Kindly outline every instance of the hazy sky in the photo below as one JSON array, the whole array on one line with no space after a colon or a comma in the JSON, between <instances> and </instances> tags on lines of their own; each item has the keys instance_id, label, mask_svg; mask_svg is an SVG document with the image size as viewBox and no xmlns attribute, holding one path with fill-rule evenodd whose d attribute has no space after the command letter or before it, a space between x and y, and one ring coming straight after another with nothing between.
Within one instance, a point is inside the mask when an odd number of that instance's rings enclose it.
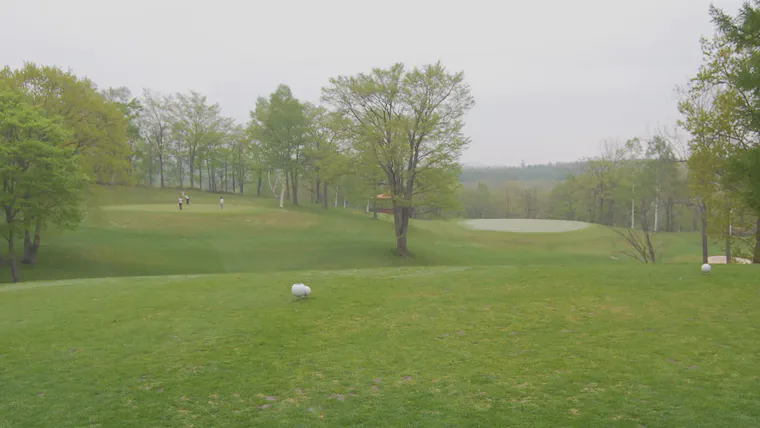
<instances>
[{"instance_id":1,"label":"hazy sky","mask_svg":"<svg viewBox=\"0 0 760 428\"><path fill-rule=\"evenodd\" d=\"M538 163L573 160L598 153L600 141L649 135L659 127L674 125L678 117L674 88L692 77L701 61L699 37L713 33L708 13L710 0L570 0L515 1L385 0L381 1L341 0L244 1L210 0L0 0L0 62L17 68L27 61L68 68L95 81L100 86L128 86L136 95L145 87L167 93L195 89L220 104L225 114L246 122L257 97L272 92L280 82L290 85L296 97L315 102L330 76L357 73L403 61L409 67L441 60L450 70L463 70L478 104L468 116L466 132L473 140L462 161L470 163L501 164ZM716 0L712 3L734 14L742 0Z\"/></svg>"}]
</instances>

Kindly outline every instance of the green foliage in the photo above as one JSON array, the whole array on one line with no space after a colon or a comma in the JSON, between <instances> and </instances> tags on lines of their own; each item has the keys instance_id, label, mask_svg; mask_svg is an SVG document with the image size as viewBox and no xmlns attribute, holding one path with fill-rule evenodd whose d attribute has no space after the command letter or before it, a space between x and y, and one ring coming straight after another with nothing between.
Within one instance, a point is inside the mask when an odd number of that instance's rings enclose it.
<instances>
[{"instance_id":1,"label":"green foliage","mask_svg":"<svg viewBox=\"0 0 760 428\"><path fill-rule=\"evenodd\" d=\"M251 111L251 120L248 127L248 132L260 144L262 156L269 168L284 171L290 180L293 187L293 203L298 204L297 194L298 180L303 171L306 159L305 152L308 141L310 123L306 114L307 106L294 97L288 85L281 85L267 98L260 97L257 101L255 111Z\"/></svg>"},{"instance_id":2,"label":"green foliage","mask_svg":"<svg viewBox=\"0 0 760 428\"><path fill-rule=\"evenodd\" d=\"M755 212L760 212L760 146L756 146L742 153L733 154L727 161L725 178L726 185L731 187L742 199L747 206Z\"/></svg>"},{"instance_id":3,"label":"green foliage","mask_svg":"<svg viewBox=\"0 0 760 428\"><path fill-rule=\"evenodd\" d=\"M459 170L459 157L469 141L462 133L465 114L473 107L474 101L462 72L451 74L439 63L406 71L402 64L396 64L388 69L377 69L351 77L341 76L330 80L330 85L323 89L323 99L341 115L350 128L352 153L361 164L373 165L381 170L384 182L393 197L395 230L398 254L407 256L406 235L413 206L423 201L430 204L435 198L423 198L427 195L453 193L456 189L445 170Z\"/></svg>"},{"instance_id":4,"label":"green foliage","mask_svg":"<svg viewBox=\"0 0 760 428\"><path fill-rule=\"evenodd\" d=\"M221 116L221 107L217 104L209 104L206 96L191 90L189 94L177 94L171 107L172 115L172 135L174 142L174 155L180 163L184 161L189 171L189 180L191 188L195 187L195 170L202 172L205 160L207 169L211 173L211 162L218 168L219 164L219 158L223 158L226 146L223 140L228 136L228 132L232 129L232 123ZM180 165L178 168L180 187L184 185L184 166ZM216 182L212 176L209 177L212 190Z\"/></svg>"},{"instance_id":5,"label":"green foliage","mask_svg":"<svg viewBox=\"0 0 760 428\"><path fill-rule=\"evenodd\" d=\"M20 93L0 91L0 181L2 185L0 192L0 206L6 219L2 226L3 234L9 244L13 281L18 280L15 264L14 241L26 227L38 221L71 227L81 220L78 197L86 178L82 173L73 149L63 145L71 136L57 120L46 117L43 110L29 104Z\"/></svg>"},{"instance_id":6,"label":"green foliage","mask_svg":"<svg viewBox=\"0 0 760 428\"><path fill-rule=\"evenodd\" d=\"M758 140L760 127L760 72L757 67L760 63L758 30L760 22L760 4L746 2L736 17L729 16L720 9L712 7L711 13L717 34L711 39L703 39L702 44L704 61L695 78L686 89L680 107L685 119L682 125L692 133L690 164L692 186L710 220L712 234L731 240L732 213L745 207L751 208L757 218L760 214L746 175L754 168L752 164ZM754 259L760 262L760 230L757 230Z\"/></svg>"},{"instance_id":7,"label":"green foliage","mask_svg":"<svg viewBox=\"0 0 760 428\"><path fill-rule=\"evenodd\" d=\"M34 105L40 108L47 117L60 117L63 125L71 131L64 145L81 155L81 161L86 171L98 182L111 184L128 182L130 147L127 140L128 135L129 121L119 104L109 101L100 93L92 82L86 79L79 78L70 72L65 72L56 67L40 66L28 62L22 69L14 70L6 67L0 73L2 83L26 94Z\"/></svg>"}]
</instances>

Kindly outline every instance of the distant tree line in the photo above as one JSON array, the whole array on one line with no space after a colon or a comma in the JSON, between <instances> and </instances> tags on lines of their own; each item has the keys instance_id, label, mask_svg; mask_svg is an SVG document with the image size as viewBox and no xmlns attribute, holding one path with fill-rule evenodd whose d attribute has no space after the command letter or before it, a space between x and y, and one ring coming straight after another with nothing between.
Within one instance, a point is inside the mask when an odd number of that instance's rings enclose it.
<instances>
[{"instance_id":1,"label":"distant tree line","mask_svg":"<svg viewBox=\"0 0 760 428\"><path fill-rule=\"evenodd\" d=\"M464 184L481 182L491 185L497 185L505 182L512 181L524 182L527 181L547 181L552 182L563 181L570 175L580 173L583 162L559 162L554 163L530 165L512 166L500 166L480 167L464 166L460 175L460 179Z\"/></svg>"}]
</instances>

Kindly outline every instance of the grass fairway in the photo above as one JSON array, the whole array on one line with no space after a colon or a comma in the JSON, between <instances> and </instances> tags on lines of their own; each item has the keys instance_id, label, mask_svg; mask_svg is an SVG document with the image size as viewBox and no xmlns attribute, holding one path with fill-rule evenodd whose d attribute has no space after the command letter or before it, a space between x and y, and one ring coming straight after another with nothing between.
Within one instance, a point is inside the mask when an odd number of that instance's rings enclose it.
<instances>
[{"instance_id":1,"label":"grass fairway","mask_svg":"<svg viewBox=\"0 0 760 428\"><path fill-rule=\"evenodd\" d=\"M0 427L294 426L327 427L339 426L396 427L488 426L760 427L760 299L757 268L742 266L717 266L709 276L689 265L647 267L631 264L605 267L417 267L311 272L42 282L0 287ZM313 286L313 298L293 302L288 286L299 280Z\"/></svg>"},{"instance_id":2,"label":"grass fairway","mask_svg":"<svg viewBox=\"0 0 760 428\"><path fill-rule=\"evenodd\" d=\"M472 230L454 221L413 221L409 235L409 247L413 254L409 259L399 259L393 252L395 245L392 225L389 221L373 220L366 213L336 208L326 210L306 202L301 208L280 210L275 199L225 195L225 210L219 209L218 194L191 193L192 203L180 212L176 203L177 190L93 187L92 206L85 222L74 232L47 231L43 234L39 264L33 267L21 266L21 276L24 281L127 276L274 272L286 270L321 270L390 267L430 266L535 265L554 265L566 263L623 264L635 263L619 253L628 247L620 237L602 227L593 226L565 233L527 234ZM698 234L659 234L656 239L663 261L700 263ZM10 276L7 264L0 264L0 282L9 282ZM718 247L713 254L721 254Z\"/></svg>"},{"instance_id":3,"label":"grass fairway","mask_svg":"<svg viewBox=\"0 0 760 428\"><path fill-rule=\"evenodd\" d=\"M711 275L700 274L699 237L694 234L658 234L663 264L643 265L622 258L620 237L596 226L563 233L516 233L470 230L456 222L414 221L408 238L414 256L404 260L395 257L392 225L385 219L375 221L363 213L310 206L280 211L274 200L226 195L224 212L219 209L217 195L198 193L181 213L174 203L177 191L94 188L88 218L76 232L45 232L39 266L21 268L25 284L0 284L0 427L235 427L239 426L374 427L507 427L613 426L628 427L760 427L760 272L756 266L715 266ZM289 287L298 281L312 286L312 298L294 302ZM7 267L2 267L0 280L8 280Z\"/></svg>"}]
</instances>

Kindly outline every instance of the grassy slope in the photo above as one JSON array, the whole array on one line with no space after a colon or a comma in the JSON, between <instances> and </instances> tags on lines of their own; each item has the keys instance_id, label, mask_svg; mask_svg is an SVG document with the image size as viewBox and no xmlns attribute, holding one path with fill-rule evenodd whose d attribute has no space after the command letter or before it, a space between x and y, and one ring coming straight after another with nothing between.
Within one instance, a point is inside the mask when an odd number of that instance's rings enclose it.
<instances>
[{"instance_id":1,"label":"grassy slope","mask_svg":"<svg viewBox=\"0 0 760 428\"><path fill-rule=\"evenodd\" d=\"M151 426L579 426L760 426L760 366L758 269L754 266L717 266L709 277L698 272L698 235L661 235L667 260L696 263L647 266L611 258L622 247L605 229L595 228L564 234L512 234L468 231L453 223L417 222L409 241L417 257L403 262L392 256L393 241L391 224L346 211L309 208L280 212L271 200L226 196L226 212L218 213L215 195L196 194L190 209L180 213L173 208L176 192L96 188L92 214L80 230L64 234L46 234L40 266L22 271L26 279L207 273L212 275L139 278L77 279L0 286L0 427ZM293 302L288 286L300 280L312 286L314 294L309 300Z\"/></svg>"},{"instance_id":2,"label":"grassy slope","mask_svg":"<svg viewBox=\"0 0 760 428\"><path fill-rule=\"evenodd\" d=\"M468 231L454 223L420 221L413 224L409 244L415 256L408 260L399 260L393 253L394 243L392 226L386 221L373 221L364 214L340 209L324 210L313 205L294 210L279 211L273 199L226 195L226 209L222 214L218 208L218 196L204 193L192 194L192 204L180 213L176 206L177 191L94 187L90 217L77 231L64 233L52 231L44 233L39 265L33 268L22 267L22 277L26 280L148 275L251 272L287 270L356 268L421 265L427 266L583 263L628 263L619 253L625 246L618 237L599 227L563 234L517 234ZM692 234L662 234L661 239L665 260L699 262L699 236ZM0 282L9 281L8 267L0 267Z\"/></svg>"},{"instance_id":3,"label":"grassy slope","mask_svg":"<svg viewBox=\"0 0 760 428\"><path fill-rule=\"evenodd\" d=\"M228 426L424 426L577 426L702 426L755 427L760 425L759 304L756 267L719 266L707 277L689 265L609 265L595 266L393 268L331 272L274 273L193 277L91 280L38 283L0 288L0 427L161 426L223 427ZM294 280L309 283L315 292L310 300L293 302L288 287Z\"/></svg>"}]
</instances>

